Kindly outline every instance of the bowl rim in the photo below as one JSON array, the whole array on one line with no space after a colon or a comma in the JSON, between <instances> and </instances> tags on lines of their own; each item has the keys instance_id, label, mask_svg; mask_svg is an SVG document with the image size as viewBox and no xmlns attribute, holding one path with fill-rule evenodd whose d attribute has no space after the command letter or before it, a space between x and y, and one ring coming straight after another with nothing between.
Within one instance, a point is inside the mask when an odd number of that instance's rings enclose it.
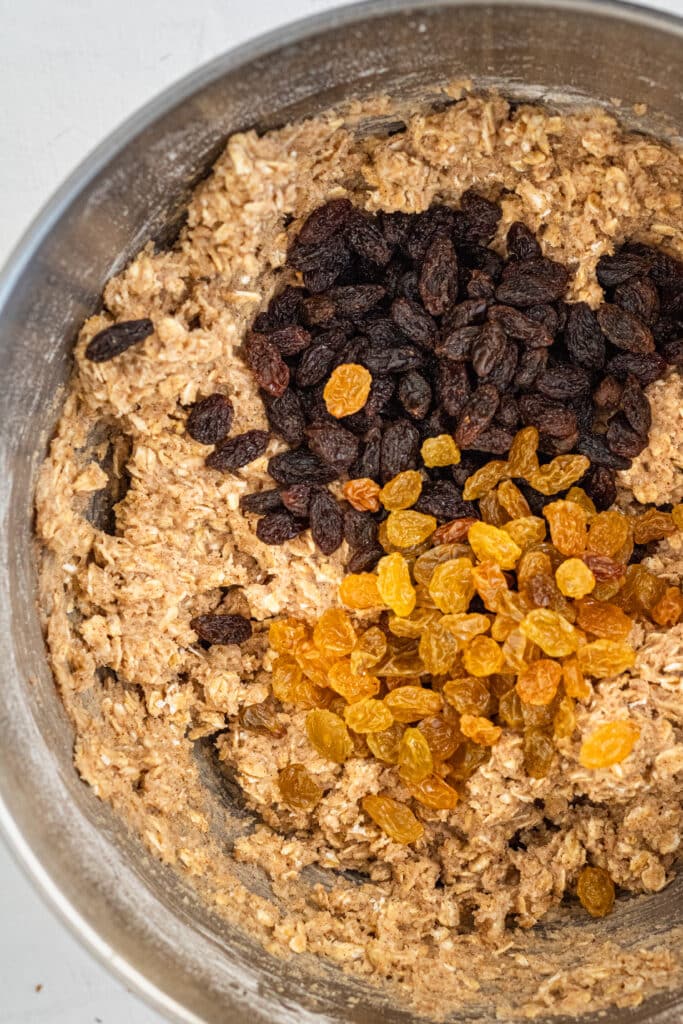
<instances>
[{"instance_id":1,"label":"bowl rim","mask_svg":"<svg viewBox=\"0 0 683 1024\"><path fill-rule=\"evenodd\" d=\"M539 8L589 13L658 29L683 40L683 16L624 0L356 0L356 2L299 18L250 38L180 77L129 115L81 160L34 216L0 267L0 318L20 277L56 223L83 189L134 139L171 110L230 71L324 31L391 14L419 15L420 11L451 7ZM34 891L81 947L148 1006L178 1024L205 1024L204 1020L149 979L118 947L102 938L83 913L64 893L32 848L0 791L0 838Z\"/></svg>"}]
</instances>

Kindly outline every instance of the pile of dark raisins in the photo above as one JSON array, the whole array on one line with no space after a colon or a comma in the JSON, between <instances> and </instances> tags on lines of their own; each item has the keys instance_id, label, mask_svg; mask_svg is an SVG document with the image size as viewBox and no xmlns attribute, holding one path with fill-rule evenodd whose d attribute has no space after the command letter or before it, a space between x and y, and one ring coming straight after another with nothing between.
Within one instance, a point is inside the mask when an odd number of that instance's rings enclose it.
<instances>
[{"instance_id":1,"label":"pile of dark raisins","mask_svg":"<svg viewBox=\"0 0 683 1024\"><path fill-rule=\"evenodd\" d=\"M532 424L540 430L540 452L548 458L571 451L589 456L592 465L581 484L601 509L615 500L615 470L625 469L646 444L652 417L642 388L663 375L668 364L683 365L683 266L661 251L639 243L627 243L614 255L601 257L596 272L606 300L597 310L564 299L570 274L566 267L543 256L538 241L522 222L508 229L506 260L489 247L501 215L499 206L470 190L463 195L459 209L437 204L421 214L388 213L368 214L337 198L314 210L290 245L287 263L302 276L302 287L286 286L256 318L244 344L244 357L260 387L271 430L292 447L271 459L267 467L276 487L244 497L241 509L261 516L256 532L265 543L280 544L309 528L322 551L331 554L346 537L352 550L351 570L369 569L383 553L376 541L378 514L345 511L325 486L337 479L368 477L383 484L405 469L424 468L425 486L416 508L443 521L477 513L462 497L463 481L493 455L505 455L519 426ZM370 396L362 410L338 420L329 415L322 390L336 366L361 364L373 375ZM263 431L252 431L219 444L206 462L215 469L233 470L264 452L268 437ZM455 467L428 469L421 466L420 447L425 438L451 432L466 455ZM532 491L527 497L536 512L546 499ZM206 441L221 440L209 431Z\"/></svg>"}]
</instances>

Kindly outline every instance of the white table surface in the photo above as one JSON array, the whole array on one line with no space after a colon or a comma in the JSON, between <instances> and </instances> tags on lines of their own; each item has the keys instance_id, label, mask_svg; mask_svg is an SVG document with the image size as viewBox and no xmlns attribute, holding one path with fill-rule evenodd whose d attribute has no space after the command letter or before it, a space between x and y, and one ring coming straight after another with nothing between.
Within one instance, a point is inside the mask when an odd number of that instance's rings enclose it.
<instances>
[{"instance_id":1,"label":"white table surface","mask_svg":"<svg viewBox=\"0 0 683 1024\"><path fill-rule=\"evenodd\" d=\"M66 175L106 134L148 99L194 67L254 35L290 20L334 6L329 0L118 0L105 4L100 0L0 0L0 264L37 210ZM130 993L86 953L40 901L0 843L0 1024L163 1024L163 1019ZM658 0L649 4L683 16L683 0Z\"/></svg>"}]
</instances>

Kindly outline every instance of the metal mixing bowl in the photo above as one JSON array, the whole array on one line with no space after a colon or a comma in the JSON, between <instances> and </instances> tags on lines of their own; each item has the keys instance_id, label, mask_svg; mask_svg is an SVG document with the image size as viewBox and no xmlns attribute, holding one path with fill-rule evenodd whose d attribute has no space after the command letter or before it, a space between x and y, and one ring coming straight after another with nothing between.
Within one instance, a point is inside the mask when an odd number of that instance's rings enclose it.
<instances>
[{"instance_id":1,"label":"metal mixing bowl","mask_svg":"<svg viewBox=\"0 0 683 1024\"><path fill-rule=\"evenodd\" d=\"M631 6L585 2L416 2L383 0L309 19L248 44L200 69L144 108L100 146L55 195L18 246L0 280L0 506L3 530L0 540L0 663L3 667L0 707L0 824L20 863L52 906L81 940L130 986L175 1020L201 1022L409 1022L415 1018L328 964L315 975L306 956L280 963L198 903L174 873L156 862L79 779L72 765L72 734L52 683L37 613L32 538L32 496L35 474L59 412L70 367L70 349L80 322L95 310L104 284L152 237L162 242L171 237L193 184L205 173L230 132L254 126L261 130L319 111L342 100L386 89L400 97L424 95L433 84L465 76L484 86L496 85L513 98L539 99L561 108L591 100L611 109L613 97L621 98L620 118L638 129L672 137L683 127L680 74L683 22ZM627 901L613 918L584 924L599 936L621 938L636 946L656 936L664 945L672 928L683 923L683 876L660 895ZM656 996L637 1009L608 1013L607 1021L672 1023L683 1018L683 991ZM551 950L558 939L552 928L538 929L538 941ZM638 119L630 108L639 101L647 101L648 113ZM490 1005L479 1020L494 1016Z\"/></svg>"}]
</instances>

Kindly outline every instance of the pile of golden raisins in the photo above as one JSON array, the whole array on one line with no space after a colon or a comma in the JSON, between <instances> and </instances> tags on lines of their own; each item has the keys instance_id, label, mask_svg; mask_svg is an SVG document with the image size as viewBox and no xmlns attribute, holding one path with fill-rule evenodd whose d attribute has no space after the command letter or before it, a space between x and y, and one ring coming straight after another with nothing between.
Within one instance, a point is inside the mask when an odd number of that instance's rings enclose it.
<instances>
[{"instance_id":1,"label":"pile of golden raisins","mask_svg":"<svg viewBox=\"0 0 683 1024\"><path fill-rule=\"evenodd\" d=\"M538 433L532 426L517 433L507 460L490 461L466 480L464 498L478 502L481 519L456 519L438 528L435 518L412 510L421 493L421 477L415 470L401 473L366 501L378 501L390 512L380 527L380 541L386 553L373 572L346 575L340 586L341 607L327 609L313 627L291 618L272 621L268 639L277 656L272 667L272 691L278 701L307 708L306 733L320 755L340 764L351 756L372 757L393 766L416 803L435 810L452 810L461 795L463 783L486 761L505 728L522 736L525 771L535 779L548 774L559 740L575 733L575 701L589 701L593 680L616 675L634 666L635 653L628 640L635 617L667 627L683 617L683 594L637 564L629 564L635 545L661 539L683 527L683 505L665 513L654 508L632 516L613 509L599 513L577 482L586 471L589 460L577 455L560 455L541 468L537 458ZM630 720L606 722L582 740L578 759L583 767L594 770L619 763L630 755L640 732ZM423 836L423 826L410 807L383 794L364 797L363 810L394 841L411 844ZM289 765L278 779L283 800L296 809L311 809L323 794L303 765ZM563 491L567 496L544 505L543 518L534 515L514 479L524 479L547 497ZM586 878L585 889L610 888L601 876Z\"/></svg>"}]
</instances>

